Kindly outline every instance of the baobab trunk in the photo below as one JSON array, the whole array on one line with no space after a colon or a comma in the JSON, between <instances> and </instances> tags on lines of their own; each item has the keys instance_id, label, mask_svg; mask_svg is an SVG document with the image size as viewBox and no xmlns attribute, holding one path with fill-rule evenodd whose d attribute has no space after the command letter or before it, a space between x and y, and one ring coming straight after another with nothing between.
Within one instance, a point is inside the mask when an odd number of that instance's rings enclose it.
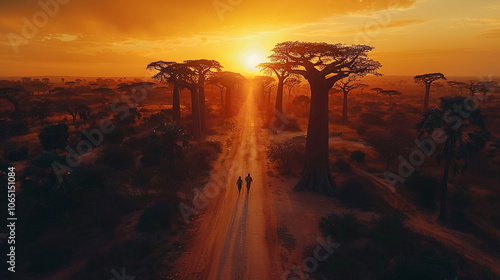
<instances>
[{"instance_id":1,"label":"baobab trunk","mask_svg":"<svg viewBox=\"0 0 500 280\"><path fill-rule=\"evenodd\" d=\"M192 87L194 88L190 89L191 95L192 117L192 136L197 140L201 140L202 138L201 125L200 119L199 102L198 91L197 87Z\"/></svg>"},{"instance_id":2,"label":"baobab trunk","mask_svg":"<svg viewBox=\"0 0 500 280\"><path fill-rule=\"evenodd\" d=\"M180 102L179 85L176 83L174 83L173 88L173 109L172 107L173 115L173 122L177 124L181 123L180 122Z\"/></svg>"},{"instance_id":3,"label":"baobab trunk","mask_svg":"<svg viewBox=\"0 0 500 280\"><path fill-rule=\"evenodd\" d=\"M282 110L283 98L284 81L283 79L279 79L277 89L276 101L275 108L278 112L282 113L284 111Z\"/></svg>"},{"instance_id":4,"label":"baobab trunk","mask_svg":"<svg viewBox=\"0 0 500 280\"><path fill-rule=\"evenodd\" d=\"M348 107L347 96L348 98L348 93L344 93L343 105L342 120L345 123L349 122L348 121L348 117L347 113Z\"/></svg>"},{"instance_id":5,"label":"baobab trunk","mask_svg":"<svg viewBox=\"0 0 500 280\"><path fill-rule=\"evenodd\" d=\"M204 79L200 78L199 85L198 93L199 99L200 122L200 127L202 134L205 134L206 130L206 111L205 100L204 83Z\"/></svg>"},{"instance_id":6,"label":"baobab trunk","mask_svg":"<svg viewBox=\"0 0 500 280\"><path fill-rule=\"evenodd\" d=\"M425 93L423 106L422 111L422 113L425 113L428 109L429 98L431 83L426 83L425 86Z\"/></svg>"},{"instance_id":7,"label":"baobab trunk","mask_svg":"<svg viewBox=\"0 0 500 280\"><path fill-rule=\"evenodd\" d=\"M333 195L335 183L330 173L329 166L328 126L328 90L326 86L326 81L321 77L315 80L311 79L309 80L311 87L311 101L310 106L309 121L306 144L305 161L302 173L298 183L295 185L294 190L298 191L307 190L311 190L324 195Z\"/></svg>"},{"instance_id":8,"label":"baobab trunk","mask_svg":"<svg viewBox=\"0 0 500 280\"><path fill-rule=\"evenodd\" d=\"M442 192L441 197L441 201L439 219L442 223L446 223L446 205L447 185L448 181L450 164L450 160L446 160L445 165L443 176L441 183L441 188Z\"/></svg>"}]
</instances>

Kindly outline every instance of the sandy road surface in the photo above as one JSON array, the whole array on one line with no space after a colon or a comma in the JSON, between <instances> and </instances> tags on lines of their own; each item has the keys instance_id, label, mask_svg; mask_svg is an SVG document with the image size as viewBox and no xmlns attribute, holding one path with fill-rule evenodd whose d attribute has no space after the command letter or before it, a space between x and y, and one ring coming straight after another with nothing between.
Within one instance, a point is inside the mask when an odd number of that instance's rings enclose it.
<instances>
[{"instance_id":1,"label":"sandy road surface","mask_svg":"<svg viewBox=\"0 0 500 280\"><path fill-rule=\"evenodd\" d=\"M274 199L271 191L266 187L263 169L265 157L262 141L263 132L260 119L257 115L257 106L254 99L252 88L243 90L248 93L247 100L241 108L236 119L237 128L231 151L225 160L223 165L216 167L212 174L224 172L226 178L222 184L220 180L214 179L220 187L220 191L216 197L210 199L209 204L201 216L198 232L192 243L178 262L183 268L180 274L181 279L226 279L230 280L243 279L279 279L279 242L277 238L276 223L273 207ZM239 176L245 177L249 172L254 179L248 194L244 184L240 195L235 182Z\"/></svg>"}]
</instances>

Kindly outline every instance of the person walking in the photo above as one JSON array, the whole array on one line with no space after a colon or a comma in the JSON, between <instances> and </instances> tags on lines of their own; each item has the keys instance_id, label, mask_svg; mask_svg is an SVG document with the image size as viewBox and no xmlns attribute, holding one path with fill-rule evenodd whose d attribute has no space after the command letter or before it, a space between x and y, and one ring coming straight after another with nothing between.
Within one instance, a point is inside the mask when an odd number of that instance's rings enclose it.
<instances>
[{"instance_id":1,"label":"person walking","mask_svg":"<svg viewBox=\"0 0 500 280\"><path fill-rule=\"evenodd\" d=\"M243 181L242 180L240 175L237 181L237 183L239 194L240 194L242 186Z\"/></svg>"},{"instance_id":2,"label":"person walking","mask_svg":"<svg viewBox=\"0 0 500 280\"><path fill-rule=\"evenodd\" d=\"M245 178L247 190L247 193L249 193L249 188L250 190L251 183L253 180L251 176L250 177L250 173L247 174L249 175Z\"/></svg>"}]
</instances>

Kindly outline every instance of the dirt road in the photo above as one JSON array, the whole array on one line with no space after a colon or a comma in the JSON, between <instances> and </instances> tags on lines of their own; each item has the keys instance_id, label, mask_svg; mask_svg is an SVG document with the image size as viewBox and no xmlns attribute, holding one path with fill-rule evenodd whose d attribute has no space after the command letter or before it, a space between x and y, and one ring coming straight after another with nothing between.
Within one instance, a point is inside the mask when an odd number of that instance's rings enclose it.
<instances>
[{"instance_id":1,"label":"dirt road","mask_svg":"<svg viewBox=\"0 0 500 280\"><path fill-rule=\"evenodd\" d=\"M236 118L236 131L232 141L231 149L224 159L224 163L215 167L212 176L221 178L220 173L224 173L224 183L219 179L214 178L214 183L220 186L220 191L216 197L210 199L209 204L200 216L198 222L196 235L187 250L178 262L182 267L180 274L181 279L263 279L279 279L279 243L277 236L275 216L273 210L274 199L271 190L266 187L263 170L265 155L262 142L263 134L261 119L257 115L257 106L254 99L252 88L246 88L243 93L248 93L247 100L241 108ZM243 180L248 173L252 175L253 181L248 194L244 183L240 195L236 185L237 177L241 176Z\"/></svg>"}]
</instances>

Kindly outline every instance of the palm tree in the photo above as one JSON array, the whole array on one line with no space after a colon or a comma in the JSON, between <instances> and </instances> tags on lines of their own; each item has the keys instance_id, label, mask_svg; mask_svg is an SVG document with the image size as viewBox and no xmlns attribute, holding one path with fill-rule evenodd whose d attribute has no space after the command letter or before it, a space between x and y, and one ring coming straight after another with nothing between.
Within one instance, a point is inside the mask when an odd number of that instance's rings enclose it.
<instances>
[{"instance_id":1,"label":"palm tree","mask_svg":"<svg viewBox=\"0 0 500 280\"><path fill-rule=\"evenodd\" d=\"M417 124L417 131L420 132L420 138L423 134L432 135L439 132L447 137L437 156L437 160L438 166L444 160L444 168L443 177L441 183L441 202L439 219L444 223L446 220L446 195L450 168L453 168L453 175L464 171L467 166L467 160L484 147L490 134L486 127L483 115L479 109L468 111L464 114L462 110L455 109L463 107L467 99L461 96L454 97L444 97L440 98L441 104L439 108L435 108L424 113L421 122Z\"/></svg>"}]
</instances>

